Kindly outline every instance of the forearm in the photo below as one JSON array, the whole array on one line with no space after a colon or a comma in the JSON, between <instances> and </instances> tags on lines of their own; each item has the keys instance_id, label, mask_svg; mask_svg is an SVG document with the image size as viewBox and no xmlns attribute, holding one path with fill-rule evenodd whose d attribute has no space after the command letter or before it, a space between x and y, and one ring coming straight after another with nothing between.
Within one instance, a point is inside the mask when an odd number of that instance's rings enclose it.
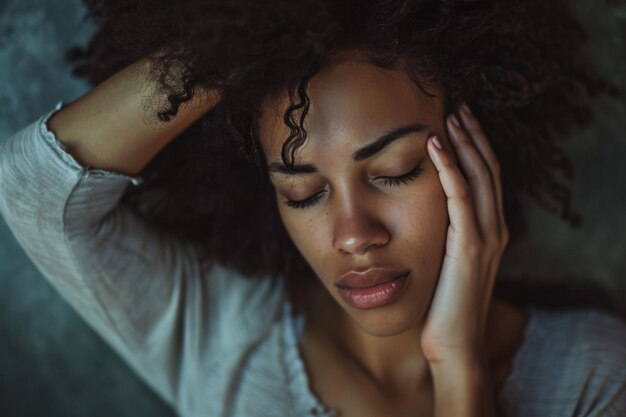
<instances>
[{"instance_id":1,"label":"forearm","mask_svg":"<svg viewBox=\"0 0 626 417\"><path fill-rule=\"evenodd\" d=\"M431 367L435 389L435 417L496 417L496 406L491 375L487 366L479 361L461 360L454 362L444 363Z\"/></svg>"},{"instance_id":2,"label":"forearm","mask_svg":"<svg viewBox=\"0 0 626 417\"><path fill-rule=\"evenodd\" d=\"M181 105L176 116L166 123L156 121L153 114L160 105L166 103L166 96L155 94L155 85L146 77L147 61L139 61L109 78L84 96L60 110L48 121L48 127L67 148L68 152L82 165L95 169L112 170L131 175L137 175L153 158L157 153L216 104L218 100L216 93L204 93L195 95L193 99ZM146 106L146 102L152 103Z\"/></svg>"}]
</instances>

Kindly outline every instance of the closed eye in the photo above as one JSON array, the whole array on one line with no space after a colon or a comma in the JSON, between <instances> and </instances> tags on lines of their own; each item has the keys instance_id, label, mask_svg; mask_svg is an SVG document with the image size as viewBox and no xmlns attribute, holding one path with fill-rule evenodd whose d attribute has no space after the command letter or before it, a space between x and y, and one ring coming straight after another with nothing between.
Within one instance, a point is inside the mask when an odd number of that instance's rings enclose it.
<instances>
[{"instance_id":1,"label":"closed eye","mask_svg":"<svg viewBox=\"0 0 626 417\"><path fill-rule=\"evenodd\" d=\"M287 206L298 209L302 209L313 205L321 198L325 190L322 190L312 196L302 200L294 200L288 199L285 203Z\"/></svg>"},{"instance_id":2,"label":"closed eye","mask_svg":"<svg viewBox=\"0 0 626 417\"><path fill-rule=\"evenodd\" d=\"M375 180L382 180L382 182L385 186L398 187L403 184L407 184L411 181L418 177L423 170L423 166L421 162L417 166L407 173L400 176L393 177L387 176L376 177ZM312 206L319 201L326 191L327 190L322 190L317 193L305 199L299 200L293 200L289 199L284 203L289 207L297 209L303 209Z\"/></svg>"},{"instance_id":3,"label":"closed eye","mask_svg":"<svg viewBox=\"0 0 626 417\"><path fill-rule=\"evenodd\" d=\"M406 184L411 181L418 177L419 174L423 171L423 167L421 163L417 165L417 166L407 173L400 176L394 177L377 177L376 179L382 180L384 185L394 187L399 186L402 184Z\"/></svg>"}]
</instances>

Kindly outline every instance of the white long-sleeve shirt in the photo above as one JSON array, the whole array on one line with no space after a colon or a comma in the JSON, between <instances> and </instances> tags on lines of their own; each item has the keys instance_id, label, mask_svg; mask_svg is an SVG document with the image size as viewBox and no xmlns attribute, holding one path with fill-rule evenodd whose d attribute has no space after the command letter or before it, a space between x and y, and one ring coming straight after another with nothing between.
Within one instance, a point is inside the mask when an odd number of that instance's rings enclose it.
<instances>
[{"instance_id":1,"label":"white long-sleeve shirt","mask_svg":"<svg viewBox=\"0 0 626 417\"><path fill-rule=\"evenodd\" d=\"M141 184L142 177L82 167L45 125L50 116L62 107L61 101L54 109L0 144L0 213L31 261L83 318L94 328L159 395L183 417L207 417L332 416L336 411L325 406L310 389L306 369L298 349L305 317L292 315L282 279L275 277L244 277L230 269L217 265L202 268L196 247L167 234L149 224L119 200L127 187ZM513 368L497 397L501 416L533 417L583 416L626 417L626 323L599 310L587 309L552 311L530 305L531 314L523 344L514 357Z\"/></svg>"}]
</instances>

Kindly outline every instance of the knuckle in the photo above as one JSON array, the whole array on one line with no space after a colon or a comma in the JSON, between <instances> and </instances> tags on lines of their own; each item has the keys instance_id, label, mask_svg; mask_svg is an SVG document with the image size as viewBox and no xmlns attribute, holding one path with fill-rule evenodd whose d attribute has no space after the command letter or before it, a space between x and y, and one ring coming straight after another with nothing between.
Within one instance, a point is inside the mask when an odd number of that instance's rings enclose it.
<instances>
[{"instance_id":1,"label":"knuckle","mask_svg":"<svg viewBox=\"0 0 626 417\"><path fill-rule=\"evenodd\" d=\"M453 168L456 164L456 162L452 154L448 152L445 152L440 156L439 161L440 161L442 166L448 169L449 169Z\"/></svg>"},{"instance_id":2,"label":"knuckle","mask_svg":"<svg viewBox=\"0 0 626 417\"><path fill-rule=\"evenodd\" d=\"M474 123L474 131L476 136L480 136L481 138L486 140L486 136L482 128L482 127L479 122L475 120Z\"/></svg>"},{"instance_id":3,"label":"knuckle","mask_svg":"<svg viewBox=\"0 0 626 417\"><path fill-rule=\"evenodd\" d=\"M490 180L491 178L491 174L489 170L487 168L485 164L479 164L477 168L476 169L476 176L483 180Z\"/></svg>"},{"instance_id":4,"label":"knuckle","mask_svg":"<svg viewBox=\"0 0 626 417\"><path fill-rule=\"evenodd\" d=\"M501 167L499 161L496 159L494 159L492 165L494 174L499 178L500 176L501 171Z\"/></svg>"},{"instance_id":5,"label":"knuckle","mask_svg":"<svg viewBox=\"0 0 626 417\"><path fill-rule=\"evenodd\" d=\"M472 199L471 192L468 186L464 184L463 184L459 186L459 189L457 193L457 198L462 201L465 202L470 202Z\"/></svg>"},{"instance_id":6,"label":"knuckle","mask_svg":"<svg viewBox=\"0 0 626 417\"><path fill-rule=\"evenodd\" d=\"M507 227L505 226L502 231L501 242L502 240L503 246L507 246L505 245L508 244L510 237L510 233Z\"/></svg>"},{"instance_id":7,"label":"knuckle","mask_svg":"<svg viewBox=\"0 0 626 417\"><path fill-rule=\"evenodd\" d=\"M485 244L485 249L491 253L496 252L497 252L501 249L502 245L499 236L495 235L494 235L488 239Z\"/></svg>"},{"instance_id":8,"label":"knuckle","mask_svg":"<svg viewBox=\"0 0 626 417\"><path fill-rule=\"evenodd\" d=\"M486 248L490 253L497 253L501 254L507 246L508 241L508 237L503 233L499 233L494 235L492 239L487 243Z\"/></svg>"},{"instance_id":9,"label":"knuckle","mask_svg":"<svg viewBox=\"0 0 626 417\"><path fill-rule=\"evenodd\" d=\"M475 239L467 241L465 245L465 252L468 257L473 260L479 260L484 252L484 247L482 243L481 243L479 239Z\"/></svg>"},{"instance_id":10,"label":"knuckle","mask_svg":"<svg viewBox=\"0 0 626 417\"><path fill-rule=\"evenodd\" d=\"M443 166L447 168L451 168L455 166L456 164L453 158L447 155L446 155L440 159Z\"/></svg>"},{"instance_id":11,"label":"knuckle","mask_svg":"<svg viewBox=\"0 0 626 417\"><path fill-rule=\"evenodd\" d=\"M470 134L475 135L478 133L480 128L476 121L472 118L468 118L470 119L466 121L466 124L467 128L470 133Z\"/></svg>"},{"instance_id":12,"label":"knuckle","mask_svg":"<svg viewBox=\"0 0 626 417\"><path fill-rule=\"evenodd\" d=\"M464 145L467 145L471 143L471 141L467 133L463 132L457 132L456 135L457 140Z\"/></svg>"},{"instance_id":13,"label":"knuckle","mask_svg":"<svg viewBox=\"0 0 626 417\"><path fill-rule=\"evenodd\" d=\"M473 136L478 136L483 134L481 126L476 119L472 118L470 118L467 123L467 125L468 129Z\"/></svg>"},{"instance_id":14,"label":"knuckle","mask_svg":"<svg viewBox=\"0 0 626 417\"><path fill-rule=\"evenodd\" d=\"M496 247L497 247L498 241L497 243L496 235L488 232L483 240L483 248L486 250L490 250Z\"/></svg>"}]
</instances>

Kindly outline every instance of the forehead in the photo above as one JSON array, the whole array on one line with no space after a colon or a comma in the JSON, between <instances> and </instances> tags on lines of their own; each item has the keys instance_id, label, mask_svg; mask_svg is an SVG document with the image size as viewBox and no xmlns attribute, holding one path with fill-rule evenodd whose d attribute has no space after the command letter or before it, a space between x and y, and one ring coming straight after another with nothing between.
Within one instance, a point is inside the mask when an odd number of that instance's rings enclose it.
<instances>
[{"instance_id":1,"label":"forehead","mask_svg":"<svg viewBox=\"0 0 626 417\"><path fill-rule=\"evenodd\" d=\"M433 126L442 115L443 104L438 90L428 89L437 96L431 97L419 88L402 69L384 69L361 60L350 60L341 62L325 69L311 78L307 90L310 101L310 106L303 125L307 133L307 141L300 151L332 146L357 147L382 134L391 129L417 122ZM261 145L268 161L279 161L282 145L291 132L284 122L284 113L291 103L286 90L265 100L262 107L262 115L259 121L259 130ZM299 113L294 112L294 120L299 120Z\"/></svg>"}]
</instances>

